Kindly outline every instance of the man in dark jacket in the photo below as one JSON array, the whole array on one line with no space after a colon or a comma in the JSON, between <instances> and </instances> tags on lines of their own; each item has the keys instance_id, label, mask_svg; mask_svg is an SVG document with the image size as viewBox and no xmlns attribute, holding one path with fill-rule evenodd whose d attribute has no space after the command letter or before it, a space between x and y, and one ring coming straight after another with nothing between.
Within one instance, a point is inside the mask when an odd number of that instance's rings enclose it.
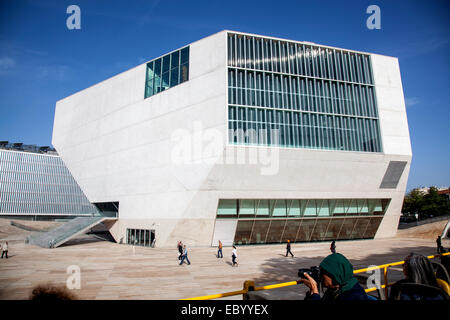
<instances>
[{"instance_id":1,"label":"man in dark jacket","mask_svg":"<svg viewBox=\"0 0 450 320\"><path fill-rule=\"evenodd\" d=\"M318 283L306 273L304 274L306 278L301 280L310 290L305 299L310 300L338 301L343 300L369 300L369 299L363 288L359 285L358 281L353 274L353 267L349 261L341 254L337 253L333 253L325 258L320 265L321 280L323 287L328 288L321 299L318 290Z\"/></svg>"},{"instance_id":2,"label":"man in dark jacket","mask_svg":"<svg viewBox=\"0 0 450 320\"><path fill-rule=\"evenodd\" d=\"M330 250L332 253L336 253L336 248L335 241L333 240L330 246Z\"/></svg>"},{"instance_id":3,"label":"man in dark jacket","mask_svg":"<svg viewBox=\"0 0 450 320\"><path fill-rule=\"evenodd\" d=\"M441 249L443 249L441 240L441 236L439 235L436 240L437 248L437 253L440 254L441 254L443 250Z\"/></svg>"},{"instance_id":4,"label":"man in dark jacket","mask_svg":"<svg viewBox=\"0 0 450 320\"><path fill-rule=\"evenodd\" d=\"M291 251L291 247L290 240L287 240L286 253L286 258L288 255L288 253L291 254L292 257L294 257L293 253Z\"/></svg>"}]
</instances>

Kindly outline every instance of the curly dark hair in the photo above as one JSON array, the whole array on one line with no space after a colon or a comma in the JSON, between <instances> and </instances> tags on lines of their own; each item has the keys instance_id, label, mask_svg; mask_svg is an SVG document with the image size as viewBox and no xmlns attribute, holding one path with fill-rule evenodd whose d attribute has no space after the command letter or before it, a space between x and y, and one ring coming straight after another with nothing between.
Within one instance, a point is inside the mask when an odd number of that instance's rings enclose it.
<instances>
[{"instance_id":1,"label":"curly dark hair","mask_svg":"<svg viewBox=\"0 0 450 320\"><path fill-rule=\"evenodd\" d=\"M77 300L76 296L64 287L57 287L50 285L39 285L32 289L30 300L44 301L65 300Z\"/></svg>"}]
</instances>

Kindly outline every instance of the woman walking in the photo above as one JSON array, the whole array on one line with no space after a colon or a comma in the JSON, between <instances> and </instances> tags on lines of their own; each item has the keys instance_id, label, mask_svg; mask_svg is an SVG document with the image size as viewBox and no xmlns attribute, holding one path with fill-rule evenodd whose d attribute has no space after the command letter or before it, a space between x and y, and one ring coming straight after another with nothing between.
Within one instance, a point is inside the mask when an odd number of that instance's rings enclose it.
<instances>
[{"instance_id":1,"label":"woman walking","mask_svg":"<svg viewBox=\"0 0 450 320\"><path fill-rule=\"evenodd\" d=\"M183 245L181 241L178 241L177 248L179 253L178 260L182 260L181 259L183 255Z\"/></svg>"},{"instance_id":2,"label":"woman walking","mask_svg":"<svg viewBox=\"0 0 450 320\"><path fill-rule=\"evenodd\" d=\"M232 266L234 267L235 265L238 266L238 264L236 260L237 258L237 250L235 246L233 244L232 248L233 246L232 253Z\"/></svg>"}]
</instances>

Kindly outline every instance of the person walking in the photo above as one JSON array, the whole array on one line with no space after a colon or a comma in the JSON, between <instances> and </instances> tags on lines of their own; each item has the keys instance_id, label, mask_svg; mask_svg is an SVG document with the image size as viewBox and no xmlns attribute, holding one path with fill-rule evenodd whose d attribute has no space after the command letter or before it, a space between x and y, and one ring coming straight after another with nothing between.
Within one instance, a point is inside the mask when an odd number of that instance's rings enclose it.
<instances>
[{"instance_id":1,"label":"person walking","mask_svg":"<svg viewBox=\"0 0 450 320\"><path fill-rule=\"evenodd\" d=\"M190 264L190 262L188 258L188 252L185 244L184 246L183 249L184 247L183 253L181 259L181 261L179 265L182 265L185 259L187 262L189 266Z\"/></svg>"},{"instance_id":2,"label":"person walking","mask_svg":"<svg viewBox=\"0 0 450 320\"><path fill-rule=\"evenodd\" d=\"M236 264L238 267L238 264L236 260L237 258L237 250L235 246L233 244L232 257L232 266L234 267Z\"/></svg>"},{"instance_id":3,"label":"person walking","mask_svg":"<svg viewBox=\"0 0 450 320\"><path fill-rule=\"evenodd\" d=\"M336 253L336 248L335 241L333 240L330 246L330 250L332 253Z\"/></svg>"},{"instance_id":4,"label":"person walking","mask_svg":"<svg viewBox=\"0 0 450 320\"><path fill-rule=\"evenodd\" d=\"M217 258L223 258L222 249L223 245L222 247L222 243L219 239L218 249Z\"/></svg>"},{"instance_id":5,"label":"person walking","mask_svg":"<svg viewBox=\"0 0 450 320\"><path fill-rule=\"evenodd\" d=\"M285 256L287 257L289 252L289 255L290 253L292 257L294 257L293 253L291 251L291 247L290 240L287 240L286 250L286 254Z\"/></svg>"},{"instance_id":6,"label":"person walking","mask_svg":"<svg viewBox=\"0 0 450 320\"><path fill-rule=\"evenodd\" d=\"M4 242L6 243L2 246L2 253L1 257L2 259L5 254L6 256L6 260L8 257L8 242Z\"/></svg>"},{"instance_id":7,"label":"person walking","mask_svg":"<svg viewBox=\"0 0 450 320\"><path fill-rule=\"evenodd\" d=\"M181 260L183 253L183 246L181 241L178 241L177 247L178 249L179 254L178 259L179 260Z\"/></svg>"},{"instance_id":8,"label":"person walking","mask_svg":"<svg viewBox=\"0 0 450 320\"><path fill-rule=\"evenodd\" d=\"M442 253L442 249L444 249L442 247L441 236L439 235L436 240L437 248L437 253L440 254Z\"/></svg>"}]
</instances>

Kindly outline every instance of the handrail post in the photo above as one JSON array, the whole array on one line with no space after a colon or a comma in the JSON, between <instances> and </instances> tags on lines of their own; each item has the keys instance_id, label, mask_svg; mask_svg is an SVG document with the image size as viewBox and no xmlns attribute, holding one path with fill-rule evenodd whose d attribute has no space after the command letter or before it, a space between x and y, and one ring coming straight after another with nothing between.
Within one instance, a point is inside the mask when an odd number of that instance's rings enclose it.
<instances>
[{"instance_id":1,"label":"handrail post","mask_svg":"<svg viewBox=\"0 0 450 320\"><path fill-rule=\"evenodd\" d=\"M255 291L255 285L254 281L248 280L246 280L243 285L243 290L245 290L245 293L243 293L243 300L249 300L248 292L251 291Z\"/></svg>"},{"instance_id":2,"label":"handrail post","mask_svg":"<svg viewBox=\"0 0 450 320\"><path fill-rule=\"evenodd\" d=\"M385 266L384 269L384 276L385 292L385 296L387 299L388 295L388 283L387 270L388 266Z\"/></svg>"}]
</instances>

